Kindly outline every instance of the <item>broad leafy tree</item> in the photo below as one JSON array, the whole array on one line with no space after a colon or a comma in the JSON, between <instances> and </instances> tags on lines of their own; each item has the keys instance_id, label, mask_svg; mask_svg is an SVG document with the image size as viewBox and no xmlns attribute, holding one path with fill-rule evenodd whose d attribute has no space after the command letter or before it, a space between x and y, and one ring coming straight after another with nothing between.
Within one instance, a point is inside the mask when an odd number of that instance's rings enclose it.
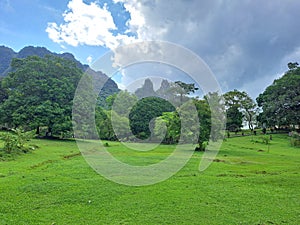
<instances>
[{"instance_id":1,"label":"broad leafy tree","mask_svg":"<svg viewBox=\"0 0 300 225\"><path fill-rule=\"evenodd\" d=\"M213 141L217 141L224 138L224 131L226 127L225 128L226 115L223 97L217 92L209 92L208 94L204 96L204 98L209 106L210 110L210 123L211 121L210 128L210 140Z\"/></svg>"},{"instance_id":2,"label":"broad leafy tree","mask_svg":"<svg viewBox=\"0 0 300 225\"><path fill-rule=\"evenodd\" d=\"M172 104L165 100L157 97L148 97L142 99L135 104L131 111L129 115L130 127L132 131L132 133L138 137L138 138L145 139L149 137L151 132L149 126L150 121L151 121L157 117L161 116L164 112L170 112L175 110L174 106Z\"/></svg>"},{"instance_id":3,"label":"broad leafy tree","mask_svg":"<svg viewBox=\"0 0 300 225\"><path fill-rule=\"evenodd\" d=\"M109 108L115 111L119 116L128 117L130 112L130 111L135 104L136 102L137 104L138 99L136 95L131 93L126 90L125 91L121 91L117 94L112 95L107 98L106 101Z\"/></svg>"},{"instance_id":4,"label":"broad leafy tree","mask_svg":"<svg viewBox=\"0 0 300 225\"><path fill-rule=\"evenodd\" d=\"M171 112L166 112L155 120L155 128L154 130L156 135L161 138L165 135L164 138L164 142L169 144L178 142L180 137L181 137L183 141L187 140L189 143L192 139L198 142L199 146L204 146L203 143L209 140L211 128L211 113L210 108L207 101L203 100L193 99L193 105L196 107L197 113L196 115L191 115L189 110L190 104L183 105L177 108L177 111ZM183 130L181 126L182 119L184 119L186 124L190 125L184 128L188 130ZM199 137L194 137L195 132L199 134ZM200 124L196 124L197 120Z\"/></svg>"},{"instance_id":5,"label":"broad leafy tree","mask_svg":"<svg viewBox=\"0 0 300 225\"><path fill-rule=\"evenodd\" d=\"M179 141L181 130L181 126L180 119L179 115L177 111L173 111L175 112L164 112L161 116L156 118L155 121L155 125L154 130L155 136L159 137L159 139L163 140L164 143L171 144L176 143Z\"/></svg>"},{"instance_id":6,"label":"broad leafy tree","mask_svg":"<svg viewBox=\"0 0 300 225\"><path fill-rule=\"evenodd\" d=\"M230 91L228 92L223 95L225 100L225 104L228 111L228 109L233 107L238 108L238 109L243 115L244 120L246 121L250 130L253 130L254 126L254 123L256 119L257 111L257 106L253 99L244 91L239 91L235 89L236 90Z\"/></svg>"},{"instance_id":7,"label":"broad leafy tree","mask_svg":"<svg viewBox=\"0 0 300 225\"><path fill-rule=\"evenodd\" d=\"M13 59L11 65L12 71L2 82L3 87L8 89L9 93L8 97L1 106L0 109L2 123L7 123L14 127L22 126L27 129L31 129L36 128L38 134L40 127L48 127L47 135L58 134L70 131L72 128L71 118L72 106L72 102L77 84L82 75L82 71L76 67L75 62L52 56L47 56L43 58L33 56L22 59Z\"/></svg>"},{"instance_id":8,"label":"broad leafy tree","mask_svg":"<svg viewBox=\"0 0 300 225\"><path fill-rule=\"evenodd\" d=\"M190 94L196 92L194 91L198 90L197 86L196 88L194 83L190 83L190 84L182 82L183 81L176 81L173 85L172 89L174 90L175 94L179 95L180 97L180 103L182 104L184 101L184 97Z\"/></svg>"},{"instance_id":9,"label":"broad leafy tree","mask_svg":"<svg viewBox=\"0 0 300 225\"><path fill-rule=\"evenodd\" d=\"M226 111L227 120L226 123L226 129L229 131L237 131L242 127L243 117L242 111L241 113L236 105L233 106L229 107Z\"/></svg>"},{"instance_id":10,"label":"broad leafy tree","mask_svg":"<svg viewBox=\"0 0 300 225\"><path fill-rule=\"evenodd\" d=\"M211 128L211 111L208 103L206 99L202 100L194 99L194 103L196 107L198 114L199 121L200 125L199 137L198 141L199 147L202 151L205 147L204 143L208 141L210 136Z\"/></svg>"},{"instance_id":11,"label":"broad leafy tree","mask_svg":"<svg viewBox=\"0 0 300 225\"><path fill-rule=\"evenodd\" d=\"M2 78L0 78L0 104L4 102L8 97L8 91L10 91L6 88L5 88L1 85L2 83Z\"/></svg>"},{"instance_id":12,"label":"broad leafy tree","mask_svg":"<svg viewBox=\"0 0 300 225\"><path fill-rule=\"evenodd\" d=\"M111 140L116 140L116 137L114 132L113 129L111 121L111 111L107 111L101 108L102 107L98 107L96 108L95 119L96 125L98 133L100 139Z\"/></svg>"},{"instance_id":13,"label":"broad leafy tree","mask_svg":"<svg viewBox=\"0 0 300 225\"><path fill-rule=\"evenodd\" d=\"M289 69L281 78L274 80L273 84L267 87L263 93L259 95L257 99L258 105L262 108L263 112L259 115L259 119L261 123L265 123L268 127L275 126L279 126L300 125L300 68L297 63L289 63L288 66Z\"/></svg>"}]
</instances>

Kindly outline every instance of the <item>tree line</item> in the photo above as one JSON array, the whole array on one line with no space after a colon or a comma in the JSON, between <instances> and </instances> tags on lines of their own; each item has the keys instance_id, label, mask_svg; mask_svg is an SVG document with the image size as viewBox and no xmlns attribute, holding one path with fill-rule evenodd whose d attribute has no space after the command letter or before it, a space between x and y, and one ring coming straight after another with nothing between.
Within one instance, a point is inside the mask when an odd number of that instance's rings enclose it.
<instances>
[{"instance_id":1,"label":"tree line","mask_svg":"<svg viewBox=\"0 0 300 225\"><path fill-rule=\"evenodd\" d=\"M222 95L218 93L209 93L201 99L189 95L199 89L193 84L187 84L182 81L170 82L163 80L159 89L154 92L151 80L145 80L145 84L134 93L121 91L98 101L106 104L97 104L94 116L98 134L101 139L114 140L123 139L129 141L137 139L147 140L158 138L163 135L162 139L163 143L177 143L181 134L187 137L193 133L181 131L180 113L184 114L185 102L192 101L197 110L199 123L190 129L198 129L199 133L198 140L200 146L209 139L211 127L211 109L209 103L209 98L224 99L224 113L227 117L226 129L230 131L238 131L245 123L252 132L257 127L261 128L289 126L299 125L300 118L300 68L297 63L289 63L287 72L280 78L276 80L254 101L246 92L237 90L230 91ZM26 130L35 130L37 135L68 137L73 136L72 112L73 98L78 83L84 74L82 70L72 61L54 56L39 57L34 55L23 59L13 59L11 65L11 72L5 77L1 79L0 98L0 124L5 128L22 128ZM82 137L94 138L89 132L90 126L83 129ZM87 104L82 107L89 107Z\"/></svg>"}]
</instances>

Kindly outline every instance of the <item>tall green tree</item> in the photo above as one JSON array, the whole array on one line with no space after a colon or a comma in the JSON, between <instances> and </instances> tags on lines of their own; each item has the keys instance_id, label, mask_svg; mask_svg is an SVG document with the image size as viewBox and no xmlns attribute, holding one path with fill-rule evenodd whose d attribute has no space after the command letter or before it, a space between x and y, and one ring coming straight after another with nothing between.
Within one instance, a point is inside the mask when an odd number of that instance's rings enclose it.
<instances>
[{"instance_id":1,"label":"tall green tree","mask_svg":"<svg viewBox=\"0 0 300 225\"><path fill-rule=\"evenodd\" d=\"M131 111L129 115L130 127L132 131L133 134L142 139L145 139L149 137L151 133L149 126L150 121L151 121L157 117L161 116L164 112L170 112L175 110L174 106L172 104L165 100L157 97L148 97L142 99L135 104Z\"/></svg>"},{"instance_id":2,"label":"tall green tree","mask_svg":"<svg viewBox=\"0 0 300 225\"><path fill-rule=\"evenodd\" d=\"M155 121L154 133L156 137L157 137L164 142L162 143L172 144L177 143L179 140L181 132L181 126L180 119L179 115L177 111L173 111L175 112L163 112L161 116L156 118Z\"/></svg>"},{"instance_id":3,"label":"tall green tree","mask_svg":"<svg viewBox=\"0 0 300 225\"><path fill-rule=\"evenodd\" d=\"M184 97L190 94L196 92L194 91L198 90L197 86L196 88L194 83L187 83L180 81L175 81L175 82L171 88L174 90L175 94L178 94L180 97L180 103L182 104L184 100Z\"/></svg>"},{"instance_id":4,"label":"tall green tree","mask_svg":"<svg viewBox=\"0 0 300 225\"><path fill-rule=\"evenodd\" d=\"M120 116L124 117L128 117L130 112L132 108L138 101L138 99L136 95L131 93L126 90L125 91L121 91L117 94L112 95L107 98L106 101L110 109L114 110Z\"/></svg>"},{"instance_id":5,"label":"tall green tree","mask_svg":"<svg viewBox=\"0 0 300 225\"><path fill-rule=\"evenodd\" d=\"M211 111L208 103L207 100L203 99L205 100L194 99L194 103L196 107L198 114L199 121L200 125L199 138L198 140L199 146L203 146L203 143L209 140L211 128Z\"/></svg>"},{"instance_id":6,"label":"tall green tree","mask_svg":"<svg viewBox=\"0 0 300 225\"><path fill-rule=\"evenodd\" d=\"M239 109L239 110L243 115L244 120L246 121L250 130L252 131L254 127L254 123L256 119L257 111L257 106L253 99L244 91L239 91L235 89L236 90L230 91L228 92L223 95L225 100L225 104L227 108L228 109L232 107L235 107Z\"/></svg>"},{"instance_id":7,"label":"tall green tree","mask_svg":"<svg viewBox=\"0 0 300 225\"><path fill-rule=\"evenodd\" d=\"M4 78L0 78L0 104L1 104L8 98L8 94L9 90L6 88L4 88L2 84L2 79Z\"/></svg>"},{"instance_id":8,"label":"tall green tree","mask_svg":"<svg viewBox=\"0 0 300 225\"><path fill-rule=\"evenodd\" d=\"M74 62L53 56L47 56L43 58L33 56L22 59L13 59L11 65L12 71L2 82L3 87L8 89L9 93L8 97L0 107L1 118L1 122L7 123L13 127L17 127L21 126L27 129L31 129L36 128L38 133L41 126L48 128L48 135L71 131L72 127L71 119L72 103L77 84L82 75L82 71L78 69Z\"/></svg>"},{"instance_id":9,"label":"tall green tree","mask_svg":"<svg viewBox=\"0 0 300 225\"><path fill-rule=\"evenodd\" d=\"M226 129L229 131L237 131L242 127L243 117L242 111L241 113L236 105L234 105L230 107L226 110L227 121L226 122Z\"/></svg>"},{"instance_id":10,"label":"tall green tree","mask_svg":"<svg viewBox=\"0 0 300 225\"><path fill-rule=\"evenodd\" d=\"M100 139L109 140L115 140L117 139L112 126L111 119L111 111L107 110L102 109L104 108L98 107L96 109L95 120L96 126L98 133Z\"/></svg>"},{"instance_id":11,"label":"tall green tree","mask_svg":"<svg viewBox=\"0 0 300 225\"><path fill-rule=\"evenodd\" d=\"M263 93L258 96L257 101L258 105L262 108L262 113L260 113L259 118L260 122L265 123L268 127L275 126L279 126L300 125L300 68L297 63L289 63L288 66L289 69L281 78L274 80L273 84L267 87Z\"/></svg>"},{"instance_id":12,"label":"tall green tree","mask_svg":"<svg viewBox=\"0 0 300 225\"><path fill-rule=\"evenodd\" d=\"M217 92L209 92L208 94L204 96L204 100L206 101L209 106L210 110L210 140L214 142L221 140L224 138L224 130L227 128L225 127L226 115L224 102L224 98Z\"/></svg>"},{"instance_id":13,"label":"tall green tree","mask_svg":"<svg viewBox=\"0 0 300 225\"><path fill-rule=\"evenodd\" d=\"M206 100L193 99L193 104L184 104L177 108L177 110L173 112L165 112L159 117L155 120L155 133L158 137L163 138L164 142L170 144L179 142L179 137L183 142L185 141L189 142L193 141L194 143L198 142L199 146L204 146L204 142L208 141L210 136L211 126L211 113L209 105ZM196 113L195 115L190 115L193 109L189 110L191 106L195 107ZM183 119L185 125L183 129L182 125ZM193 136L198 133L197 137Z\"/></svg>"}]
</instances>

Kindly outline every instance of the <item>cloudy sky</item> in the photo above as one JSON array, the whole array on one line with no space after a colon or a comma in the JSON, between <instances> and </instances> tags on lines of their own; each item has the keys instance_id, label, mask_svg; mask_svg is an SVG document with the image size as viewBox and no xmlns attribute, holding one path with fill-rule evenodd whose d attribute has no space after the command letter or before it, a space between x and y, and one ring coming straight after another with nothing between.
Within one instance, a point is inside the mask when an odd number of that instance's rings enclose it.
<instances>
[{"instance_id":1,"label":"cloudy sky","mask_svg":"<svg viewBox=\"0 0 300 225\"><path fill-rule=\"evenodd\" d=\"M71 52L83 63L92 63L107 52L119 46L146 40L163 40L181 45L191 50L203 59L214 73L224 92L233 89L246 90L254 99L260 93L287 69L286 64L291 61L300 61L300 34L299 23L300 1L296 0L189 0L82 0L0 0L0 45L6 45L18 51L26 45L43 46L54 52ZM124 73L117 81L125 86L140 77L137 73Z\"/></svg>"}]
</instances>

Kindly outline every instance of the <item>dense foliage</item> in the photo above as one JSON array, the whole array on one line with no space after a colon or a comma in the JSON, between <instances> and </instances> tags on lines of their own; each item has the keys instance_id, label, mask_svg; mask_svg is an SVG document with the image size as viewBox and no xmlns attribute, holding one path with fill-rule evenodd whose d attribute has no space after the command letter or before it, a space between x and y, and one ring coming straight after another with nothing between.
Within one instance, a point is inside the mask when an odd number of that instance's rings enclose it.
<instances>
[{"instance_id":1,"label":"dense foliage","mask_svg":"<svg viewBox=\"0 0 300 225\"><path fill-rule=\"evenodd\" d=\"M249 129L252 130L254 129L254 123L256 120L257 110L257 106L253 99L245 92L243 91L234 90L228 92L223 95L225 100L225 104L227 108L227 114L229 118L227 125L229 126L226 128L230 130L234 125L237 128L242 127L242 124L240 122L241 118L241 114L239 113L242 113L242 117L247 124Z\"/></svg>"},{"instance_id":2,"label":"dense foliage","mask_svg":"<svg viewBox=\"0 0 300 225\"><path fill-rule=\"evenodd\" d=\"M76 67L72 61L66 60L61 58L50 56L43 58L33 56L23 59L13 59L11 66L13 70L9 75L2 80L2 87L8 90L8 97L0 107L1 123L6 124L10 127L23 127L28 130L36 129L38 134L40 127L48 127L47 134L51 136L53 134L57 135L71 131L72 127L71 118L72 102L77 84L82 75L82 71Z\"/></svg>"},{"instance_id":3,"label":"dense foliage","mask_svg":"<svg viewBox=\"0 0 300 225\"><path fill-rule=\"evenodd\" d=\"M226 124L226 128L228 131L232 131L236 132L240 130L242 126L243 119L243 115L242 112L240 112L237 106L232 106L228 108L226 112L227 120Z\"/></svg>"},{"instance_id":4,"label":"dense foliage","mask_svg":"<svg viewBox=\"0 0 300 225\"><path fill-rule=\"evenodd\" d=\"M300 68L297 63L288 63L289 69L282 78L276 80L256 99L261 112L258 117L258 106L246 92L235 90L224 93L225 107L211 111L212 105L219 104L222 100L218 93L210 93L202 99L193 98L189 95L199 89L193 84L188 84L181 81L171 82L163 80L159 89L155 91L151 79L146 79L144 85L133 93L119 90L116 84L103 73L94 71L81 64L70 53L58 54L53 54L45 48L38 48L29 46L16 53L5 47L0 47L0 59L11 60L11 65L2 68L2 72L8 73L6 77L0 79L0 125L8 129L21 127L27 130L36 130L37 134L52 136L73 136L73 127L81 132L76 134L81 138L98 138L112 140L135 140L139 138L145 140L153 136L166 143L177 143L180 139L187 140L199 132L198 141L200 147L211 138L215 140L223 136L211 130L225 130L221 125L212 127L212 124L219 124L217 120L222 120L225 112L227 117L226 129L230 131L237 131L246 123L251 131L258 125L257 120L265 127L299 125L300 117ZM84 75L86 69L86 89L74 108L73 98L78 82ZM185 103L192 100L198 114L198 118L193 118ZM182 117L187 118L190 122L189 130L182 130ZM99 85L103 88L99 95L89 91L98 88L93 85ZM96 111L85 116L81 113L93 111L95 102L97 102ZM93 95L90 101L85 101L90 94ZM96 124L97 133L93 132L93 128ZM85 124L79 128L77 124ZM212 132L217 136L211 137ZM95 122L89 118L95 118ZM89 109L84 111L79 109Z\"/></svg>"},{"instance_id":5,"label":"dense foliage","mask_svg":"<svg viewBox=\"0 0 300 225\"><path fill-rule=\"evenodd\" d=\"M288 65L289 69L281 78L274 80L273 84L266 88L264 92L258 96L257 101L263 112L259 116L260 122L265 124L269 127L276 126L278 127L294 125L300 125L300 68L297 63L289 63Z\"/></svg>"},{"instance_id":6,"label":"dense foliage","mask_svg":"<svg viewBox=\"0 0 300 225\"><path fill-rule=\"evenodd\" d=\"M150 122L157 117L161 116L164 112L170 112L175 110L174 106L166 100L156 97L149 97L141 99L137 104L135 104L131 111L129 115L130 126L133 134L137 136L139 138L144 139L148 138L151 133L149 126Z\"/></svg>"}]
</instances>

